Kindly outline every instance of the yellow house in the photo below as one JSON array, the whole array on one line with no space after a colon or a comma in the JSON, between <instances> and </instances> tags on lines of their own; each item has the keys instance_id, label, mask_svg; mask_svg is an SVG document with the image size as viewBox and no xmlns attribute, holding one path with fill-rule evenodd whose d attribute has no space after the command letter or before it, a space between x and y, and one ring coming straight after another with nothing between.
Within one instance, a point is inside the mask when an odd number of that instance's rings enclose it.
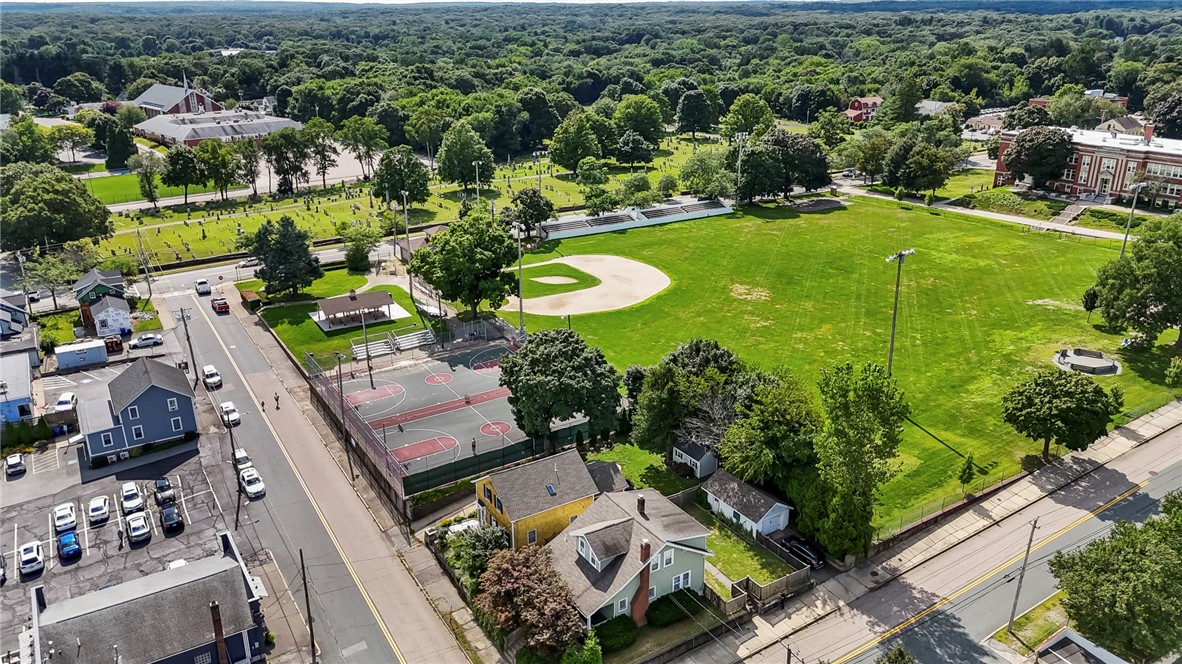
<instances>
[{"instance_id":1,"label":"yellow house","mask_svg":"<svg viewBox=\"0 0 1182 664\"><path fill-rule=\"evenodd\" d=\"M571 449L558 454L491 474L474 481L480 522L486 524L498 524L509 532L511 547L515 549L529 545L544 545L558 535L579 515L590 506L599 491L591 474L577 450Z\"/></svg>"}]
</instances>

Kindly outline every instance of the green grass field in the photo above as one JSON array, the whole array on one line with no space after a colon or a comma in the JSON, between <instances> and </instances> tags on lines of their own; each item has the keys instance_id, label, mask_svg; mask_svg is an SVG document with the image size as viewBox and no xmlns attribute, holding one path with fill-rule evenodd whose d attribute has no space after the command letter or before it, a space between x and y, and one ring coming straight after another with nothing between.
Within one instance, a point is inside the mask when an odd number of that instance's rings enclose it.
<instances>
[{"instance_id":1,"label":"green grass field","mask_svg":"<svg viewBox=\"0 0 1182 664\"><path fill-rule=\"evenodd\" d=\"M1045 366L1058 348L1081 346L1104 351L1126 362L1123 375L1099 380L1125 388L1127 410L1138 415L1169 400L1163 377L1177 332L1166 333L1152 351L1132 355L1119 349L1122 334L1104 332L1095 316L1091 325L1076 304L1101 265L1114 258L1120 243L1100 240L1059 240L1053 235L1027 233L1015 225L859 196L845 209L805 215L789 210L755 206L733 215L554 242L527 256L533 262L571 254L616 254L651 264L672 277L672 286L647 302L623 310L577 316L573 326L622 370L630 363L653 364L679 343L696 336L712 337L737 351L748 363L765 368L786 367L814 384L821 369L844 361L886 363L895 273L884 257L904 248L916 248L903 273L894 373L912 406L914 423L907 426L896 476L883 488L876 524L887 525L930 501L960 493L955 476L964 454L972 452L983 474L1011 474L1040 446L1019 436L1001 420L1001 395L1032 369ZM529 330L566 325L561 318L527 315ZM514 323L517 312L503 312Z\"/></svg>"},{"instance_id":2,"label":"green grass field","mask_svg":"<svg viewBox=\"0 0 1182 664\"><path fill-rule=\"evenodd\" d=\"M264 283L258 279L240 281L235 284L239 291L253 290L259 293L265 303L289 301L294 300L312 300L325 298L343 294L350 290L363 288L367 282L366 275L348 271L344 269L326 270L324 276L314 281L308 288L301 291L299 295L293 298L288 294L282 294L277 298L271 298L266 292L261 290Z\"/></svg>"},{"instance_id":3,"label":"green grass field","mask_svg":"<svg viewBox=\"0 0 1182 664\"><path fill-rule=\"evenodd\" d=\"M1068 207L1068 203L1062 201L1049 199L1027 199L1011 192L1005 187L962 196L955 204L974 209L1004 214L1009 214L1043 220L1049 220Z\"/></svg>"},{"instance_id":4,"label":"green grass field","mask_svg":"<svg viewBox=\"0 0 1182 664\"><path fill-rule=\"evenodd\" d=\"M600 284L600 280L592 275L571 266L560 263L550 263L552 264L530 267L522 270L524 298L527 299L591 288ZM557 277L573 279L574 283L556 284L548 284L535 280L543 277Z\"/></svg>"},{"instance_id":5,"label":"green grass field","mask_svg":"<svg viewBox=\"0 0 1182 664\"><path fill-rule=\"evenodd\" d=\"M126 173L119 175L110 175L102 177L85 178L81 180L96 198L105 204L113 204L144 200L139 190L138 179L135 174ZM184 192L183 188L159 185L158 197L162 198L174 196L182 196ZM190 195L212 191L211 187L190 186L189 191Z\"/></svg>"},{"instance_id":6,"label":"green grass field","mask_svg":"<svg viewBox=\"0 0 1182 664\"><path fill-rule=\"evenodd\" d=\"M1075 222L1076 226L1119 232L1123 232L1130 218L1127 211L1118 211L1107 209L1088 208ZM1131 227L1133 229L1155 218L1144 214L1134 214Z\"/></svg>"},{"instance_id":7,"label":"green grass field","mask_svg":"<svg viewBox=\"0 0 1182 664\"><path fill-rule=\"evenodd\" d=\"M592 453L587 458L618 463L625 478L636 488L653 488L665 495L671 495L696 485L698 480L680 477L672 473L665 465L663 457L658 453L626 443L620 443L606 450Z\"/></svg>"},{"instance_id":8,"label":"green grass field","mask_svg":"<svg viewBox=\"0 0 1182 664\"><path fill-rule=\"evenodd\" d=\"M963 169L954 173L943 187L937 190L937 196L948 199L955 199L975 191L979 191L983 188L988 189L992 188L994 177L994 171L985 169Z\"/></svg>"}]
</instances>

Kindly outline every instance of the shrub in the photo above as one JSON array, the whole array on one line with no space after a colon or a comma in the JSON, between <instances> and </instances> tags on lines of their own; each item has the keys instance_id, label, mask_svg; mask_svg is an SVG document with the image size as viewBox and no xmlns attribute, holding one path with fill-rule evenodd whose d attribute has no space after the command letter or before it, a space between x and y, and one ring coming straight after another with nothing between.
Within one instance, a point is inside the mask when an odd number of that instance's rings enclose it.
<instances>
[{"instance_id":1,"label":"shrub","mask_svg":"<svg viewBox=\"0 0 1182 664\"><path fill-rule=\"evenodd\" d=\"M695 613L695 608L700 609L700 605L686 594L687 590L682 590L659 598L651 603L645 614L646 620L649 625L659 628L664 627L679 621Z\"/></svg>"},{"instance_id":2,"label":"shrub","mask_svg":"<svg viewBox=\"0 0 1182 664\"><path fill-rule=\"evenodd\" d=\"M46 420L42 417L38 422L34 429L34 439L38 441L53 439L53 433L52 429Z\"/></svg>"},{"instance_id":3,"label":"shrub","mask_svg":"<svg viewBox=\"0 0 1182 664\"><path fill-rule=\"evenodd\" d=\"M92 469L102 468L108 465L108 463L106 455L97 455L99 456L92 457L90 461L90 465Z\"/></svg>"},{"instance_id":4,"label":"shrub","mask_svg":"<svg viewBox=\"0 0 1182 664\"><path fill-rule=\"evenodd\" d=\"M925 195L924 200L926 205L930 207L936 202L936 196L930 192Z\"/></svg>"},{"instance_id":5,"label":"shrub","mask_svg":"<svg viewBox=\"0 0 1182 664\"><path fill-rule=\"evenodd\" d=\"M602 649L605 654L622 650L632 645L637 640L639 629L634 620L627 614L610 619L595 629L602 643Z\"/></svg>"},{"instance_id":6,"label":"shrub","mask_svg":"<svg viewBox=\"0 0 1182 664\"><path fill-rule=\"evenodd\" d=\"M546 660L536 654L530 649L527 647L523 646L516 652L515 659L516 664L546 664Z\"/></svg>"},{"instance_id":7,"label":"shrub","mask_svg":"<svg viewBox=\"0 0 1182 664\"><path fill-rule=\"evenodd\" d=\"M904 188L900 186L901 187L896 187L893 193L895 199L900 201L904 199L906 194Z\"/></svg>"},{"instance_id":8,"label":"shrub","mask_svg":"<svg viewBox=\"0 0 1182 664\"><path fill-rule=\"evenodd\" d=\"M33 429L27 420L22 420L17 427L17 439L22 446L30 445L34 440Z\"/></svg>"},{"instance_id":9,"label":"shrub","mask_svg":"<svg viewBox=\"0 0 1182 664\"><path fill-rule=\"evenodd\" d=\"M274 632L269 630L265 632L264 639L267 646L274 646L276 638Z\"/></svg>"},{"instance_id":10,"label":"shrub","mask_svg":"<svg viewBox=\"0 0 1182 664\"><path fill-rule=\"evenodd\" d=\"M1173 357L1169 366L1165 372L1165 380L1168 387L1175 388L1182 387L1182 357Z\"/></svg>"}]
</instances>

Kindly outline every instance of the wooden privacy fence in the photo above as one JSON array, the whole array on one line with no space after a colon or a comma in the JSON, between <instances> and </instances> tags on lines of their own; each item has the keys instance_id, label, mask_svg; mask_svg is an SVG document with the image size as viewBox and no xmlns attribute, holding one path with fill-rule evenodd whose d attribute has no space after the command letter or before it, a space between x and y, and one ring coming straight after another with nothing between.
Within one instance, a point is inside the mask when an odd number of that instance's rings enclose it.
<instances>
[{"instance_id":1,"label":"wooden privacy fence","mask_svg":"<svg viewBox=\"0 0 1182 664\"><path fill-rule=\"evenodd\" d=\"M703 596L709 601L722 611L725 616L729 619L745 611L747 602L747 595L741 591L736 593L736 588L732 587L732 599L726 601L707 584L703 584Z\"/></svg>"}]
</instances>

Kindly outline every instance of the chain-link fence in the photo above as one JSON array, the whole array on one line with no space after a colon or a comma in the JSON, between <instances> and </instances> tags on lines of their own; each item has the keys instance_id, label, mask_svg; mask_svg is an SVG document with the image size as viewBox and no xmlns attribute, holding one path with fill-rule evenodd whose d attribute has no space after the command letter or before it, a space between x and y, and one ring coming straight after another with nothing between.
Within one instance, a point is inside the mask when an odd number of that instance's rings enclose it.
<instances>
[{"instance_id":1,"label":"chain-link fence","mask_svg":"<svg viewBox=\"0 0 1182 664\"><path fill-rule=\"evenodd\" d=\"M1020 468L1009 472L991 474L980 478L965 486L963 491L958 491L935 498L894 518L889 522L876 528L875 541L887 540L917 524L965 500L967 496L977 495L984 491L1024 473Z\"/></svg>"}]
</instances>

